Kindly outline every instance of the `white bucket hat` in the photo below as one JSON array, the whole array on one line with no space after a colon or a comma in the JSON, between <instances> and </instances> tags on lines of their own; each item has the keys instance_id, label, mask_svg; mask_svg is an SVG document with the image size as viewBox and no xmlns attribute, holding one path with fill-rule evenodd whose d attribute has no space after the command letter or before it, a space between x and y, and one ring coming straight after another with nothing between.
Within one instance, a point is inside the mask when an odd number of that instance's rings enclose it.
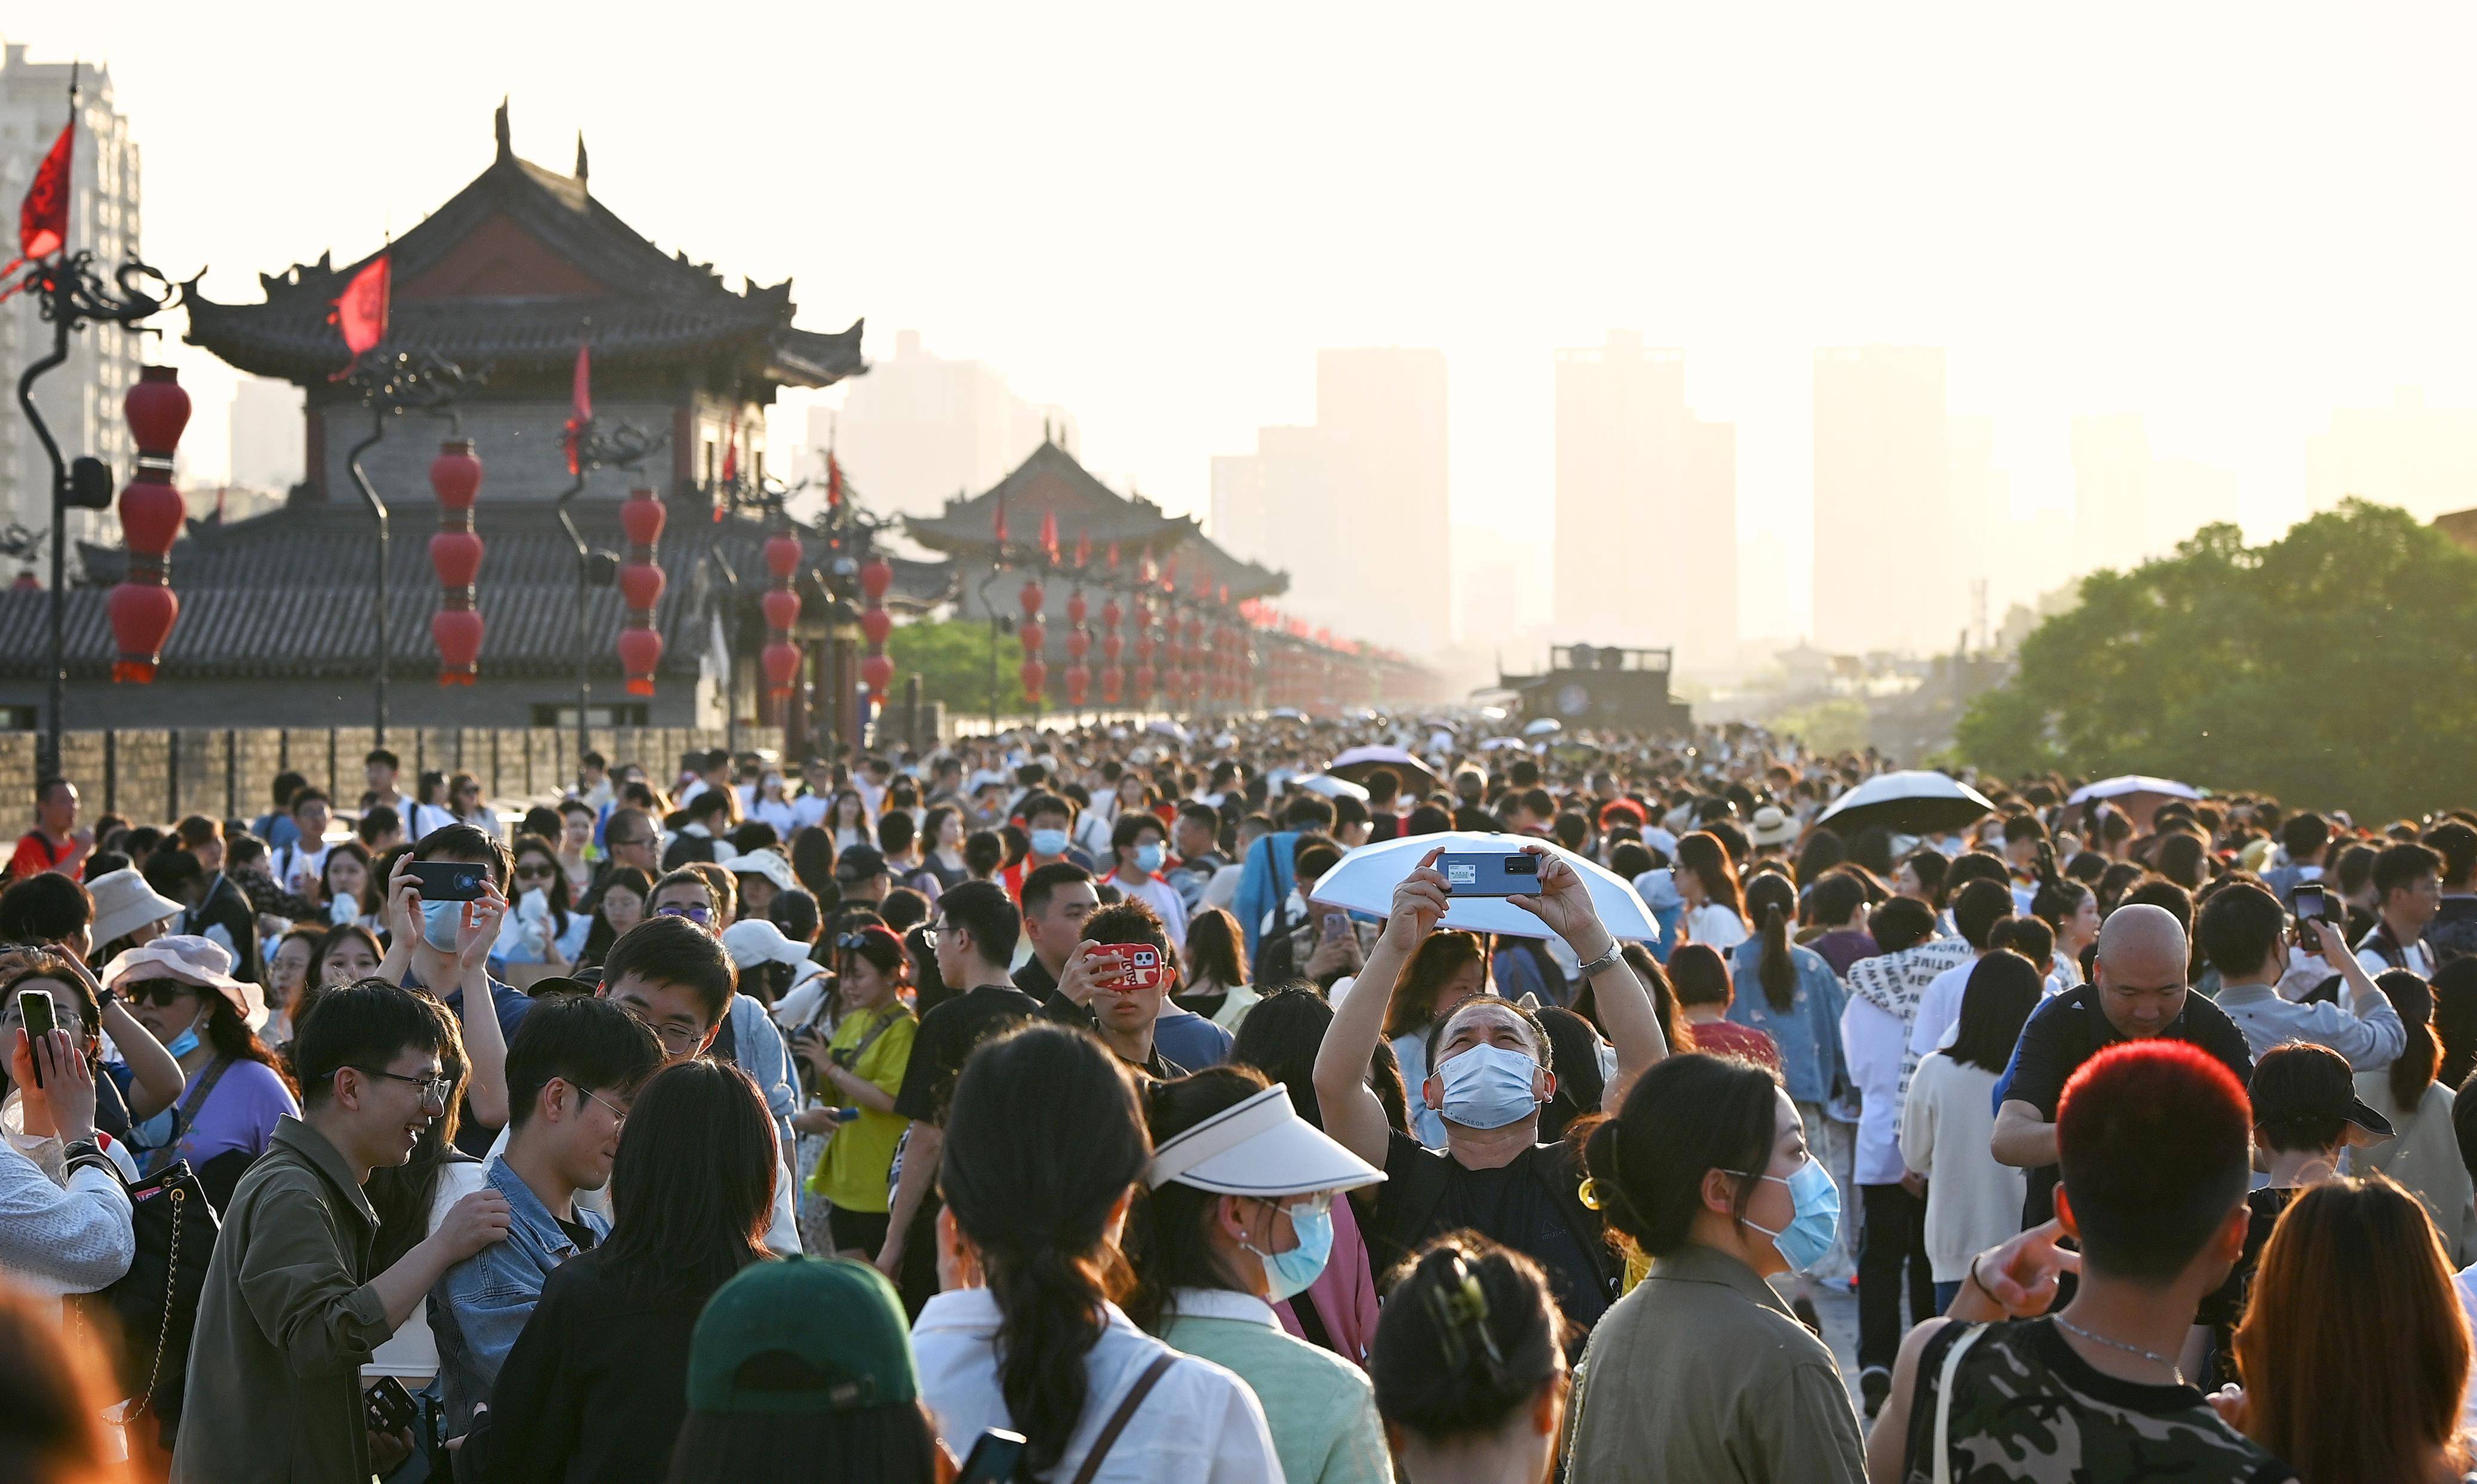
<instances>
[{"instance_id":1,"label":"white bucket hat","mask_svg":"<svg viewBox=\"0 0 2477 1484\"><path fill-rule=\"evenodd\" d=\"M107 965L101 977L104 987L116 990L125 980L167 977L220 993L238 1010L252 1032L262 1029L270 1017L260 987L230 976L234 956L218 943L198 935L166 935L119 953Z\"/></svg>"},{"instance_id":2,"label":"white bucket hat","mask_svg":"<svg viewBox=\"0 0 2477 1484\"><path fill-rule=\"evenodd\" d=\"M181 904L156 892L134 867L108 872L86 884L95 905L91 938L98 947L108 945L148 924L180 915L184 910Z\"/></svg>"},{"instance_id":3,"label":"white bucket hat","mask_svg":"<svg viewBox=\"0 0 2477 1484\"><path fill-rule=\"evenodd\" d=\"M1750 822L1749 838L1751 843L1759 848L1793 843L1800 830L1797 821L1776 805L1766 804L1757 809Z\"/></svg>"},{"instance_id":4,"label":"white bucket hat","mask_svg":"<svg viewBox=\"0 0 2477 1484\"><path fill-rule=\"evenodd\" d=\"M1387 1175L1299 1117L1284 1084L1275 1084L1159 1145L1145 1175L1149 1189L1173 1181L1210 1192L1262 1198L1360 1188L1386 1180Z\"/></svg>"}]
</instances>

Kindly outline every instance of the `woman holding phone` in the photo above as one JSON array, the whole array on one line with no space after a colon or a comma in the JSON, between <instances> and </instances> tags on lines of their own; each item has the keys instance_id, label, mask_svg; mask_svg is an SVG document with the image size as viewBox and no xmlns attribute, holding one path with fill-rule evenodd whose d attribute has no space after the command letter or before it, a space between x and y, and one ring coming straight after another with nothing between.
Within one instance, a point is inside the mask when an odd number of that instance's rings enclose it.
<instances>
[{"instance_id":1,"label":"woman holding phone","mask_svg":"<svg viewBox=\"0 0 2477 1484\"><path fill-rule=\"evenodd\" d=\"M911 959L901 939L882 925L840 933L834 941L842 1014L827 1037L813 1023L793 1027L790 1041L820 1104L793 1116L793 1129L801 1135L826 1134L826 1143L806 1181L806 1190L827 1202L826 1217L835 1254L868 1262L885 1243L888 1208L888 1178L896 1148L910 1122L894 1112L894 1096L900 1089L919 1024L901 997L910 977Z\"/></svg>"}]
</instances>

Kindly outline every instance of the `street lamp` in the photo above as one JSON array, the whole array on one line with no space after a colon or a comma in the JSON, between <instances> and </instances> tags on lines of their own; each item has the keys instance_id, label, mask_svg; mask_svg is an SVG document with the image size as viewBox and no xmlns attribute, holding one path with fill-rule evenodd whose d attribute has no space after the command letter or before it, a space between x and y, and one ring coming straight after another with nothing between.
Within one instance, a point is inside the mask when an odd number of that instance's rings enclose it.
<instances>
[{"instance_id":1,"label":"street lamp","mask_svg":"<svg viewBox=\"0 0 2477 1484\"><path fill-rule=\"evenodd\" d=\"M344 380L373 417L371 434L349 450L346 467L372 515L376 530L373 580L374 746L385 746L388 715L388 591L389 510L368 479L361 459L385 437L390 416L413 409L446 418L461 434L461 416L453 408L468 384L487 381L487 371L466 374L454 362L428 351L380 349L358 358Z\"/></svg>"},{"instance_id":2,"label":"street lamp","mask_svg":"<svg viewBox=\"0 0 2477 1484\"><path fill-rule=\"evenodd\" d=\"M113 271L109 286L96 269L92 252L83 250L32 263L7 291L34 294L39 317L53 325L53 348L48 355L30 363L17 381L17 400L43 449L52 468L48 621L49 693L41 772L56 775L61 766L61 740L65 701L65 554L67 512L74 508L101 510L112 507L114 481L109 465L89 456L65 458L32 396L36 382L67 359L69 335L94 323L111 323L136 332L139 321L184 301L198 280L175 284L158 270L132 257Z\"/></svg>"}]
</instances>

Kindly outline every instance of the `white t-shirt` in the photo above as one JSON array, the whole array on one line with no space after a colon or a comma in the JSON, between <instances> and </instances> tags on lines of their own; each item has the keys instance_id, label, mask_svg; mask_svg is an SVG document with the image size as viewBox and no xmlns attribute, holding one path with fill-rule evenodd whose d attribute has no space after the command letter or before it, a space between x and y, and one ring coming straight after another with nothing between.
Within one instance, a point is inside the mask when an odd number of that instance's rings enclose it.
<instances>
[{"instance_id":1,"label":"white t-shirt","mask_svg":"<svg viewBox=\"0 0 2477 1484\"><path fill-rule=\"evenodd\" d=\"M1944 1046L1956 1030L1967 983L1979 961L1974 957L1937 976L1922 993L1908 1045L1913 1055L1921 1058Z\"/></svg>"},{"instance_id":2,"label":"white t-shirt","mask_svg":"<svg viewBox=\"0 0 2477 1484\"><path fill-rule=\"evenodd\" d=\"M1096 1473L1095 1484L1278 1484L1284 1477L1261 1404L1252 1389L1235 1373L1212 1362L1179 1353L1136 1327L1114 1304L1107 1304L1105 1329L1086 1359L1087 1403L1051 1480L1072 1480L1103 1429L1142 1373L1163 1354L1176 1358L1130 1419ZM921 1396L947 1448L960 1457L990 1427L1015 1429L999 1384L997 1336L1001 1317L995 1298L985 1288L947 1290L929 1299L912 1331Z\"/></svg>"},{"instance_id":3,"label":"white t-shirt","mask_svg":"<svg viewBox=\"0 0 2477 1484\"><path fill-rule=\"evenodd\" d=\"M2417 943L2407 946L2403 952L2403 967L2424 978L2432 979L2435 970L2432 952L2421 938ZM2369 977L2377 977L2394 967L2372 948L2360 948L2356 953L2357 960Z\"/></svg>"},{"instance_id":4,"label":"white t-shirt","mask_svg":"<svg viewBox=\"0 0 2477 1484\"><path fill-rule=\"evenodd\" d=\"M1175 890L1158 877L1147 877L1143 881L1131 886L1114 875L1108 878L1129 899L1144 901L1163 921L1165 934L1171 944L1183 947L1187 936L1188 915L1184 903Z\"/></svg>"},{"instance_id":5,"label":"white t-shirt","mask_svg":"<svg viewBox=\"0 0 2477 1484\"><path fill-rule=\"evenodd\" d=\"M362 1370L365 1379L386 1375L428 1379L437 1375L439 1364L435 1338L428 1320L426 1297L401 1327L375 1350ZM465 1196L482 1189L487 1179L487 1162L460 1160L441 1166L424 1233L435 1232L447 1212Z\"/></svg>"},{"instance_id":6,"label":"white t-shirt","mask_svg":"<svg viewBox=\"0 0 2477 1484\"><path fill-rule=\"evenodd\" d=\"M1686 914L1684 940L1708 946L1726 955L1730 950L1746 941L1750 935L1745 923L1736 912L1718 903L1707 903Z\"/></svg>"},{"instance_id":7,"label":"white t-shirt","mask_svg":"<svg viewBox=\"0 0 2477 1484\"><path fill-rule=\"evenodd\" d=\"M1991 1099L1997 1076L1980 1067L1961 1065L1943 1053L1926 1055L1917 1065L1901 1114L1900 1150L1907 1168L1928 1176L1928 1199L1923 1241L1936 1281L1962 1281L1974 1255L2018 1232L2026 1186L2024 1171L1998 1163L1989 1150L1994 1117Z\"/></svg>"},{"instance_id":8,"label":"white t-shirt","mask_svg":"<svg viewBox=\"0 0 2477 1484\"><path fill-rule=\"evenodd\" d=\"M825 817L832 796L813 794L801 795L790 802L790 815L794 830L818 824Z\"/></svg>"}]
</instances>

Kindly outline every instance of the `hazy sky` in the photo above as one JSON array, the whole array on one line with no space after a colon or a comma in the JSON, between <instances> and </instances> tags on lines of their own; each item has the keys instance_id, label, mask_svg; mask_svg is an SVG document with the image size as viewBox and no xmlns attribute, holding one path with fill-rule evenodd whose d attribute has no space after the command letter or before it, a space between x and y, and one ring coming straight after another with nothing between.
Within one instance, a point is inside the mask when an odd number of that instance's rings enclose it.
<instances>
[{"instance_id":1,"label":"hazy sky","mask_svg":"<svg viewBox=\"0 0 2477 1484\"><path fill-rule=\"evenodd\" d=\"M330 249L348 259L408 226L488 164L490 109L509 92L519 153L563 169L586 130L597 196L659 243L766 282L793 275L804 324L824 330L867 314L873 355L914 327L937 352L989 360L1026 395L1073 408L1090 463L1177 508L1203 507L1210 454L1247 450L1257 424L1308 418L1317 346L1437 344L1451 357L1455 520L1514 530L1543 507L1552 482L1551 352L1623 326L1689 351L1690 399L1739 426L1741 530L1777 538L1796 578L1778 597L1747 595L1749 632L1803 625L1812 348L1871 339L1949 346L1953 410L1997 418L1996 456L2023 510L2068 501L2067 418L2078 412L2145 411L2157 452L2237 468L2258 532L2301 507L2304 440L2333 405L2380 405L2403 383L2440 405L2477 402L2469 54L2477 12L2464 7L2082 6L2042 12L1982 6L911 5L695 8L438 1L419 7L122 5L17 12L7 35L45 57L106 59L143 152L147 256L228 299L255 299L257 274ZM219 422L223 384L197 371L202 406Z\"/></svg>"}]
</instances>

